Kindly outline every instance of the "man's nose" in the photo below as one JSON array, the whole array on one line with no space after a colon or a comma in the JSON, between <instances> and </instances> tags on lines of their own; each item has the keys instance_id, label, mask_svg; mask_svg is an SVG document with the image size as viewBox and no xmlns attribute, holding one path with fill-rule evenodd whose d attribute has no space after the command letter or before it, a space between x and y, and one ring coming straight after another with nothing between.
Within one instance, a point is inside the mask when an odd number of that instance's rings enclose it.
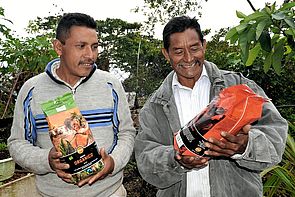
<instances>
[{"instance_id":1,"label":"man's nose","mask_svg":"<svg viewBox=\"0 0 295 197\"><path fill-rule=\"evenodd\" d=\"M91 46L87 46L86 48L85 46L84 55L86 57L93 57L94 53Z\"/></svg>"},{"instance_id":2,"label":"man's nose","mask_svg":"<svg viewBox=\"0 0 295 197\"><path fill-rule=\"evenodd\" d=\"M193 61L193 56L190 52L189 50L185 50L184 53L184 60L185 62L189 62Z\"/></svg>"}]
</instances>

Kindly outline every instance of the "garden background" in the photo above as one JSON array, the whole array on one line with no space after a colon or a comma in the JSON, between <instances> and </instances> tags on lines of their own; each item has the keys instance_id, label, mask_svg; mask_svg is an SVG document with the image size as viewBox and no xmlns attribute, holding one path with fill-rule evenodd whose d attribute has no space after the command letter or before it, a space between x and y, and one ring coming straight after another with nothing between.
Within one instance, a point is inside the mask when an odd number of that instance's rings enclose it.
<instances>
[{"instance_id":1,"label":"garden background","mask_svg":"<svg viewBox=\"0 0 295 197\"><path fill-rule=\"evenodd\" d=\"M202 29L205 35L212 35L211 39L207 41L206 59L215 63L219 68L241 72L247 77L255 81L262 87L281 113L289 121L289 132L286 149L281 163L262 172L265 196L295 196L295 145L294 141L295 131L295 18L295 2L286 0L281 4L273 3L257 9L250 0L246 1L254 12L248 15L238 11L236 13L239 23L230 28L223 28L215 32L208 29ZM136 128L138 127L137 120L139 111L146 98L159 86L171 68L165 60L161 53L162 41L155 37L155 24L160 23L165 24L170 17L194 12L201 17L201 7L197 1L181 0L144 0L144 5L133 10L137 12L141 12L146 16L147 20L143 22L129 22L116 18L108 18L104 20L97 20L100 46L99 58L96 62L100 69L110 71L120 78L126 91L136 93L136 102L131 108ZM14 23L5 17L5 12L0 3L0 145L0 149L5 149L6 141L9 135L15 101L19 90L24 82L31 77L43 71L47 62L57 56L51 46L51 42L54 37L56 24L63 13L62 9L58 13L50 14L46 17L39 17L29 22L27 29L28 36L22 37L15 34L6 23ZM142 180L137 170L135 161L133 156L125 170L124 184L128 190L129 196L155 196L155 188Z\"/></svg>"}]
</instances>

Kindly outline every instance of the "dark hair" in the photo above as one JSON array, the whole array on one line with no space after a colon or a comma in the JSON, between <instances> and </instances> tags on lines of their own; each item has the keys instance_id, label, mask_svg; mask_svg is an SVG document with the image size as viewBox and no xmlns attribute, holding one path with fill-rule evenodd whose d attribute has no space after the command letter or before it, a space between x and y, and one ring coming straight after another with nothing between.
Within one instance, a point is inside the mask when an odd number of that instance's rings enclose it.
<instances>
[{"instance_id":1,"label":"dark hair","mask_svg":"<svg viewBox=\"0 0 295 197\"><path fill-rule=\"evenodd\" d=\"M181 17L176 17L171 19L165 26L163 32L163 39L164 47L167 51L170 45L170 38L171 34L180 32L184 32L187 29L191 28L196 30L196 31L199 35L202 44L203 42L203 35L201 31L200 25L197 20L198 19L187 17L189 16L179 16Z\"/></svg>"},{"instance_id":2,"label":"dark hair","mask_svg":"<svg viewBox=\"0 0 295 197\"><path fill-rule=\"evenodd\" d=\"M70 30L72 26L83 26L94 29L96 30L97 26L96 22L95 21L91 16L81 13L68 13L63 15L58 24L56 31L56 40L57 38L60 42L64 43L65 41L69 36Z\"/></svg>"}]
</instances>

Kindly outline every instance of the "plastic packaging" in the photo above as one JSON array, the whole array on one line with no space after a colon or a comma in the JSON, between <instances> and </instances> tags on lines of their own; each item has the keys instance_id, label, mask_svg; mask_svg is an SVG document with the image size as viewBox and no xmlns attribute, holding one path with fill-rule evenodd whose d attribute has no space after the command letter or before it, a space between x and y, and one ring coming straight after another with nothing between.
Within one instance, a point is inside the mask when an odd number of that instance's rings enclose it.
<instances>
[{"instance_id":1,"label":"plastic packaging","mask_svg":"<svg viewBox=\"0 0 295 197\"><path fill-rule=\"evenodd\" d=\"M183 155L196 156L203 156L206 149L204 143L208 138L213 137L219 140L224 140L220 134L223 131L236 135L243 126L250 124L257 120L261 117L263 103L269 100L254 93L247 85L242 84L233 86L223 89L217 97L211 101L209 105L199 114L196 116L177 132L174 134L174 149Z\"/></svg>"},{"instance_id":2,"label":"plastic packaging","mask_svg":"<svg viewBox=\"0 0 295 197\"><path fill-rule=\"evenodd\" d=\"M98 151L98 148L87 122L80 112L76 105L72 93L66 93L66 94L53 100L50 100L40 105L45 114L49 127L49 132L50 138L53 144L57 151L61 152L63 156L60 158L61 162L65 162L69 164L70 168L64 171L68 173L72 174L72 180L74 184L85 178L102 170L104 166L102 159Z\"/></svg>"}]
</instances>

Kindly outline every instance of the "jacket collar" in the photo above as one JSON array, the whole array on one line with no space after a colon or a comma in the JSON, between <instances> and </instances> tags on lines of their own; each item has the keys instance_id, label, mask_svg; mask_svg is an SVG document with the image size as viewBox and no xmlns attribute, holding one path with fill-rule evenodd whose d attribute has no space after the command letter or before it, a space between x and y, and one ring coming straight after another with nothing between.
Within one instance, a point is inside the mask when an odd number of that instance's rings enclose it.
<instances>
[{"instance_id":1,"label":"jacket collar","mask_svg":"<svg viewBox=\"0 0 295 197\"><path fill-rule=\"evenodd\" d=\"M59 84L64 84L66 83L60 80L61 79L56 78L52 72L52 68L54 64L60 61L60 60L61 59L57 58L53 60L48 63L45 69L45 71L52 80ZM93 74L97 68L97 65L95 64L93 64L93 67L89 75L82 80L81 83L83 83L87 81Z\"/></svg>"},{"instance_id":2,"label":"jacket collar","mask_svg":"<svg viewBox=\"0 0 295 197\"><path fill-rule=\"evenodd\" d=\"M161 85L156 91L151 98L151 102L153 102L164 105L173 100L174 100L172 88L172 84L173 76L175 72L171 71L165 79ZM211 99L214 94L224 87L224 80L220 71L217 66L213 63L206 61L204 61L204 67L206 70L210 81L212 85L210 86L212 87L210 91Z\"/></svg>"}]
</instances>

